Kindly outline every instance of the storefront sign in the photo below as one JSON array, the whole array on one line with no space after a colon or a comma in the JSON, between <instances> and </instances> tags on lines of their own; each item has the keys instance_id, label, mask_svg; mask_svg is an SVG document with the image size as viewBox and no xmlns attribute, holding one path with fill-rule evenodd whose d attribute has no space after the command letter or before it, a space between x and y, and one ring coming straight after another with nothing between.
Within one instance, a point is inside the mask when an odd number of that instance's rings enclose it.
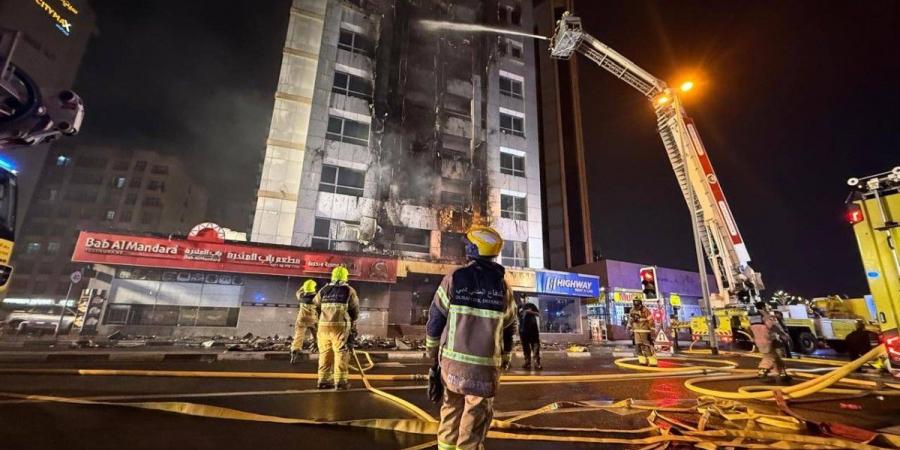
<instances>
[{"instance_id":1,"label":"storefront sign","mask_svg":"<svg viewBox=\"0 0 900 450\"><path fill-rule=\"evenodd\" d=\"M599 277L575 273L543 271L536 272L536 281L539 293L556 294L583 297L598 297L600 294L600 282Z\"/></svg>"},{"instance_id":2,"label":"storefront sign","mask_svg":"<svg viewBox=\"0 0 900 450\"><path fill-rule=\"evenodd\" d=\"M670 294L669 299L670 305L673 307L679 307L682 305L681 298L678 294Z\"/></svg>"},{"instance_id":3,"label":"storefront sign","mask_svg":"<svg viewBox=\"0 0 900 450\"><path fill-rule=\"evenodd\" d=\"M536 281L536 273L533 271L510 269L506 269L506 280L509 285L514 291L531 292L535 292L537 284Z\"/></svg>"},{"instance_id":4,"label":"storefront sign","mask_svg":"<svg viewBox=\"0 0 900 450\"><path fill-rule=\"evenodd\" d=\"M81 232L71 261L79 262L146 267L195 270L266 275L295 276L320 276L329 274L333 268L343 265L349 269L351 279L380 282L396 282L397 260L390 258L348 255L255 245L185 239L171 239L92 232Z\"/></svg>"}]
</instances>

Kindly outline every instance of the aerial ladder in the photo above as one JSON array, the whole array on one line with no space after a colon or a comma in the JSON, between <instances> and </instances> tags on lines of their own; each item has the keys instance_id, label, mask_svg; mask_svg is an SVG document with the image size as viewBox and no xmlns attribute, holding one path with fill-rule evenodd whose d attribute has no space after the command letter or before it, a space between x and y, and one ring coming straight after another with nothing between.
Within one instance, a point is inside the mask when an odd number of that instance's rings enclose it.
<instances>
[{"instance_id":1,"label":"aerial ladder","mask_svg":"<svg viewBox=\"0 0 900 450\"><path fill-rule=\"evenodd\" d=\"M677 95L662 81L600 41L583 31L580 18L564 12L550 41L551 57L559 59L569 59L574 52L578 52L640 92L652 102L657 119L657 127L682 193L691 212L696 241L701 245L715 276L719 294L710 299L714 308L734 303L747 303L759 298L759 291L764 288L761 275L751 268L749 253L725 198L724 193L693 121L686 113Z\"/></svg>"}]
</instances>

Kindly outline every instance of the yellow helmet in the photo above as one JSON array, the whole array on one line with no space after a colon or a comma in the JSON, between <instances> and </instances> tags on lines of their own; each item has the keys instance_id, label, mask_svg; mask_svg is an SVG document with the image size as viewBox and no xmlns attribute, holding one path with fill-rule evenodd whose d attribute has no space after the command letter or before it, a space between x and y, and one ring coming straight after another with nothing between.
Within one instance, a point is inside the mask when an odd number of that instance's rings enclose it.
<instances>
[{"instance_id":1,"label":"yellow helmet","mask_svg":"<svg viewBox=\"0 0 900 450\"><path fill-rule=\"evenodd\" d=\"M347 268L343 266L338 266L333 269L332 273L331 282L347 282L349 279L349 272Z\"/></svg>"},{"instance_id":2,"label":"yellow helmet","mask_svg":"<svg viewBox=\"0 0 900 450\"><path fill-rule=\"evenodd\" d=\"M477 225L472 227L466 232L466 237L469 243L466 247L466 254L470 257L495 257L499 255L503 246L503 239L497 231L490 227Z\"/></svg>"},{"instance_id":3,"label":"yellow helmet","mask_svg":"<svg viewBox=\"0 0 900 450\"><path fill-rule=\"evenodd\" d=\"M317 284L314 280L310 279L308 279L303 283L301 287L301 291L305 293L315 293L317 289Z\"/></svg>"}]
</instances>

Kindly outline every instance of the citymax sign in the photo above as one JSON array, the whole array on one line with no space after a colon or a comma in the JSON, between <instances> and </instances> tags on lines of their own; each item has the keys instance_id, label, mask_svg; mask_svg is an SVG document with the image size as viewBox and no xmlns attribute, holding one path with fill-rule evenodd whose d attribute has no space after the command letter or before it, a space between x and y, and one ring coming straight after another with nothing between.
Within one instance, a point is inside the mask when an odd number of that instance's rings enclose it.
<instances>
[{"instance_id":1,"label":"citymax sign","mask_svg":"<svg viewBox=\"0 0 900 450\"><path fill-rule=\"evenodd\" d=\"M206 233L202 232L194 232L186 239L172 239L81 231L71 260L76 262L160 268L210 271L235 273L300 277L305 276L328 276L335 267L347 266L351 278L356 280L391 283L396 281L397 259L308 251L283 247L273 247L223 241L220 233Z\"/></svg>"},{"instance_id":2,"label":"citymax sign","mask_svg":"<svg viewBox=\"0 0 900 450\"><path fill-rule=\"evenodd\" d=\"M600 293L600 282L599 277L574 273L546 271L538 271L536 274L536 284L540 293L556 294L583 297L599 297Z\"/></svg>"}]
</instances>

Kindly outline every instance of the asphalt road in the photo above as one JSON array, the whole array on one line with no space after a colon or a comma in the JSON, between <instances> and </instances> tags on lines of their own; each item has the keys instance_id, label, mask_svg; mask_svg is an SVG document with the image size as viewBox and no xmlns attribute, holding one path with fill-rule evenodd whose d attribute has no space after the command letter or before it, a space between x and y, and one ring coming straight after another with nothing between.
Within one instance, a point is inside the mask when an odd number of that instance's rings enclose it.
<instances>
[{"instance_id":1,"label":"asphalt road","mask_svg":"<svg viewBox=\"0 0 900 450\"><path fill-rule=\"evenodd\" d=\"M431 436L342 427L292 425L197 417L117 406L64 404L55 402L22 400L21 395L45 395L124 403L156 401L178 401L225 407L261 414L328 421L373 418L412 418L412 414L362 389L360 381L349 392L322 392L314 390L314 381L244 379L0 374L0 449L94 449L117 448L142 449L270 449L299 448L342 449L354 448L385 449L405 448L432 441ZM626 379L629 372L615 368L612 357L570 358L561 356L545 358L545 374L622 373L624 379L585 383L503 384L494 404L498 417L507 417L559 401L612 401L630 398L655 401L662 405L677 405L681 400L697 398L683 386L685 377L670 377L647 380ZM217 362L149 362L35 363L0 364L0 368L94 368L315 373L313 362L292 366L282 361L221 361ZM874 430L900 424L900 401L870 397L843 401L860 406L860 410L842 409L836 400L791 405L799 415L817 421L838 422ZM646 427L646 412L619 414L603 411L552 413L526 419L521 423L546 426L591 427L625 430ZM425 400L424 382L381 382L376 385L419 406L438 417L438 407ZM596 446L502 440L490 440L489 449L592 448ZM381 362L370 373L426 373L427 361ZM737 389L739 381L708 385L720 389ZM741 367L752 367L757 359L740 358ZM771 404L753 403L754 409L771 410Z\"/></svg>"}]
</instances>

